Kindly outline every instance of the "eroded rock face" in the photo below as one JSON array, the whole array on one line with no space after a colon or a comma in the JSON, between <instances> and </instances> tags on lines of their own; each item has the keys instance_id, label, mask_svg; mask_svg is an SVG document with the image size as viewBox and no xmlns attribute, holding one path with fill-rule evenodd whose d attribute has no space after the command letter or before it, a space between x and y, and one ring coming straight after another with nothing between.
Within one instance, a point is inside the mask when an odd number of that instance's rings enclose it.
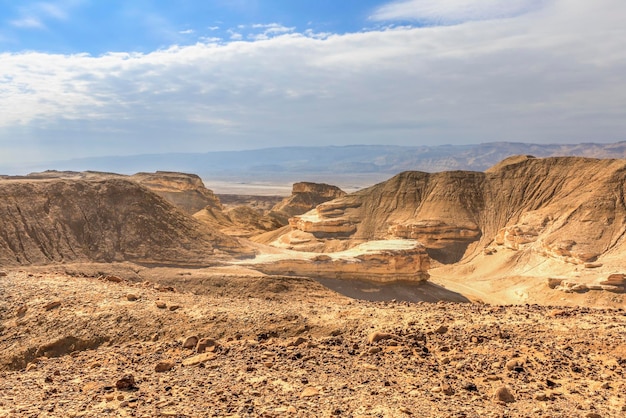
<instances>
[{"instance_id":1,"label":"eroded rock face","mask_svg":"<svg viewBox=\"0 0 626 418\"><path fill-rule=\"evenodd\" d=\"M319 242L336 244L342 240L344 248L372 239L413 238L423 243L431 257L442 263L452 263L481 252L489 253L499 248L534 251L569 263L592 265L599 256L610 250L617 251L617 247L626 245L621 238L626 227L626 209L625 196L626 160L604 160L570 157L538 159L528 156L508 159L484 173L459 171L437 173L405 172L377 185L326 203L307 213L293 218L290 222L292 229L312 234ZM280 241L283 245L290 240L281 237Z\"/></svg>"},{"instance_id":2,"label":"eroded rock face","mask_svg":"<svg viewBox=\"0 0 626 418\"><path fill-rule=\"evenodd\" d=\"M360 245L348 251L325 254L307 258L291 259L287 258L275 260L262 264L255 264L255 268L265 273L324 278L334 278L351 280L366 280L380 282L412 281L416 282L428 280L429 275L430 259L423 246L415 241L402 240L374 241Z\"/></svg>"},{"instance_id":3,"label":"eroded rock face","mask_svg":"<svg viewBox=\"0 0 626 418\"><path fill-rule=\"evenodd\" d=\"M206 188L199 176L185 173L156 171L156 173L136 173L129 178L148 188L152 191L169 201L189 214L193 214L208 206L214 208L221 210L223 209L218 197L210 190Z\"/></svg>"},{"instance_id":4,"label":"eroded rock face","mask_svg":"<svg viewBox=\"0 0 626 418\"><path fill-rule=\"evenodd\" d=\"M302 214L310 210L323 203L346 195L346 193L337 187L322 183L301 182L293 184L292 195L281 202L272 208L272 212L280 212L284 213L289 217Z\"/></svg>"},{"instance_id":5,"label":"eroded rock face","mask_svg":"<svg viewBox=\"0 0 626 418\"><path fill-rule=\"evenodd\" d=\"M43 264L74 261L131 261L145 263L207 265L227 254L235 255L249 253L238 241L211 229L175 208L167 201L134 182L116 177L106 180L69 180L61 179L39 180L0 180L0 198L4 203L0 208L0 263L12 265L23 264Z\"/></svg>"}]
</instances>

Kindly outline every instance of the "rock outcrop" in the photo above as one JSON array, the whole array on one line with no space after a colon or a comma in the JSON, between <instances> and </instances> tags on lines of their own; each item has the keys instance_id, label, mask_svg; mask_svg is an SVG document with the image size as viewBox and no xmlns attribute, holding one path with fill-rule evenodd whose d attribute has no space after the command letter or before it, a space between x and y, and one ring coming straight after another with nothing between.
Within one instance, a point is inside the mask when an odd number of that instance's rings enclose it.
<instances>
[{"instance_id":1,"label":"rock outcrop","mask_svg":"<svg viewBox=\"0 0 626 418\"><path fill-rule=\"evenodd\" d=\"M320 204L346 195L346 193L337 187L322 183L301 182L293 184L292 191L292 195L273 207L272 212L284 213L289 217L300 215L314 208Z\"/></svg>"},{"instance_id":2,"label":"rock outcrop","mask_svg":"<svg viewBox=\"0 0 626 418\"><path fill-rule=\"evenodd\" d=\"M174 172L158 171L154 173L136 173L129 178L148 188L183 210L189 214L193 214L208 206L217 209L223 209L219 199L212 191L206 188L200 177L194 174L190 174Z\"/></svg>"},{"instance_id":3,"label":"rock outcrop","mask_svg":"<svg viewBox=\"0 0 626 418\"><path fill-rule=\"evenodd\" d=\"M287 256L270 258L266 263L259 262L254 264L254 268L268 274L275 274L301 276L329 279L366 280L385 283L403 281L418 282L427 280L430 263L430 259L423 246L414 240L384 240L365 243L346 251L323 254L306 257L291 258Z\"/></svg>"},{"instance_id":4,"label":"rock outcrop","mask_svg":"<svg viewBox=\"0 0 626 418\"><path fill-rule=\"evenodd\" d=\"M320 205L312 211L289 220L292 230L275 241L274 245L310 250L315 242L317 250L347 248L369 240L404 238L416 239L423 243L432 258L442 263L454 263L471 256L504 248L515 250L528 249L571 263L583 265L594 261L603 254L625 247L626 219L626 160L602 160L572 157L538 159L528 156L509 158L486 172L457 171L436 173L404 172L385 182ZM304 248L302 234L309 234Z\"/></svg>"},{"instance_id":5,"label":"rock outcrop","mask_svg":"<svg viewBox=\"0 0 626 418\"><path fill-rule=\"evenodd\" d=\"M173 207L169 202L135 182L119 178L103 180L68 180L55 178L36 180L15 179L0 181L0 199L3 203L0 207L0 263L7 265L43 264L76 261L129 261L152 264L208 265L227 255L251 254L238 241L213 230Z\"/></svg>"}]
</instances>

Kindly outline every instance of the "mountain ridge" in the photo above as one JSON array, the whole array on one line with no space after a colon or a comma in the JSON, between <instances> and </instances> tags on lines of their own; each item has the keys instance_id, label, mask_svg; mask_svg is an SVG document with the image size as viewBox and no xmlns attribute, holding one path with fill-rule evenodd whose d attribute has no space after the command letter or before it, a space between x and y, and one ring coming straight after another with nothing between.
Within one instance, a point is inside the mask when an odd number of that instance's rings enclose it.
<instances>
[{"instance_id":1,"label":"mountain ridge","mask_svg":"<svg viewBox=\"0 0 626 418\"><path fill-rule=\"evenodd\" d=\"M332 181L319 177L325 175L343 176L375 175L381 181L402 171L418 171L433 172L457 170L483 171L512 155L533 155L537 157L574 156L597 158L626 158L626 141L611 143L541 144L510 142L497 142L467 145L409 146L385 145L357 145L314 147L279 147L248 150L194 153L149 154L129 156L107 156L0 167L0 171L12 174L24 174L28 171L41 171L50 169L80 171L91 170L129 174L145 171L160 171L193 172L204 178L221 178L250 180L281 179L288 182L303 181Z\"/></svg>"}]
</instances>

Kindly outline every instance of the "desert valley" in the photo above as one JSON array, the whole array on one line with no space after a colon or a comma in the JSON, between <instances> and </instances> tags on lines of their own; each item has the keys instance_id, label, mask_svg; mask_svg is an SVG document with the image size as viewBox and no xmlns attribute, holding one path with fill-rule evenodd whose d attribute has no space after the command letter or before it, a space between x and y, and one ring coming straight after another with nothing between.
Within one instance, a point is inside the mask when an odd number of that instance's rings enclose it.
<instances>
[{"instance_id":1,"label":"desert valley","mask_svg":"<svg viewBox=\"0 0 626 418\"><path fill-rule=\"evenodd\" d=\"M477 417L625 417L626 411L626 160L576 157L535 157L519 154L480 171L403 171L369 187L349 191L324 183L296 182L289 196L215 192L198 175L166 171L128 175L94 171L44 171L0 179L0 417L208 416Z\"/></svg>"}]
</instances>

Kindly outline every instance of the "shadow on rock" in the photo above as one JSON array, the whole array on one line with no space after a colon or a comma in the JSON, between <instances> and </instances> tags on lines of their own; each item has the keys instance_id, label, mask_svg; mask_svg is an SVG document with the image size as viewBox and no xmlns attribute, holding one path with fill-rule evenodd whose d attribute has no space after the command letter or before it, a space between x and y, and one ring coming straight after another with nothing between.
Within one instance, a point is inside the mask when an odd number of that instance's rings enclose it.
<instances>
[{"instance_id":1,"label":"shadow on rock","mask_svg":"<svg viewBox=\"0 0 626 418\"><path fill-rule=\"evenodd\" d=\"M413 302L431 302L446 301L462 303L470 303L469 299L459 293L451 291L440 286L429 282L412 283L408 282L404 282L388 283L384 284L372 282L355 280L346 280L326 278L314 279L324 286L345 296L355 299L370 301L389 301L391 300Z\"/></svg>"}]
</instances>

